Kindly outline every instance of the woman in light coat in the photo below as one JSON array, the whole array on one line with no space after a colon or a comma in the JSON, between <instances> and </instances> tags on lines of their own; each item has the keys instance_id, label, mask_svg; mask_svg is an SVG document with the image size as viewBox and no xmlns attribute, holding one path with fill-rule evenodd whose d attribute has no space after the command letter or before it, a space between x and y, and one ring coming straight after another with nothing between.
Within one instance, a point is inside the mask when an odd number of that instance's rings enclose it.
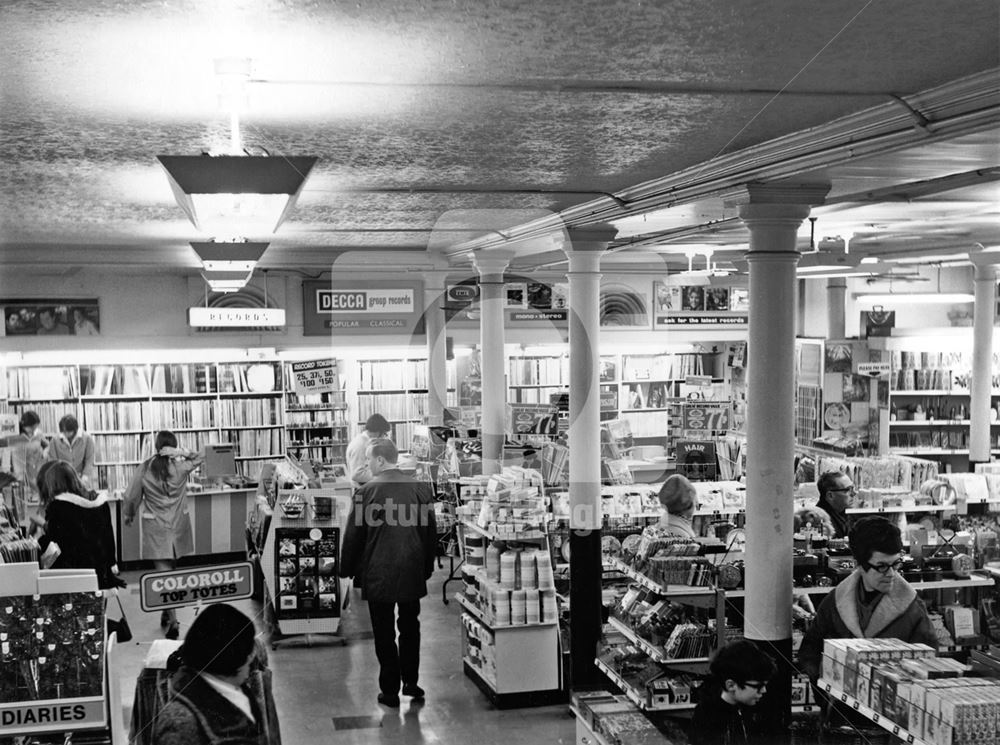
<instances>
[{"instance_id":1,"label":"woman in light coat","mask_svg":"<svg viewBox=\"0 0 1000 745\"><path fill-rule=\"evenodd\" d=\"M125 495L124 518L126 525L131 525L138 511L141 519L141 558L153 560L156 571L168 571L175 567L177 558L193 553L193 536L187 501L187 478L203 461L205 455L178 448L176 437L172 432L164 430L157 434L155 442L156 455L142 463L134 474ZM167 628L166 637L175 640L180 635L175 610L169 609L161 613L161 624Z\"/></svg>"}]
</instances>

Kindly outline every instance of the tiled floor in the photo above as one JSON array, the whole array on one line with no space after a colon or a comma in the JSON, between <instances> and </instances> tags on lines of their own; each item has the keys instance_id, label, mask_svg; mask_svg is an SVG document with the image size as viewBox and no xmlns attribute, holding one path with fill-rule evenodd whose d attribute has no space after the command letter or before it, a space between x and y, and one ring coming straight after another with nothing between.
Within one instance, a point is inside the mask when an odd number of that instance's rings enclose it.
<instances>
[{"instance_id":1,"label":"tiled floor","mask_svg":"<svg viewBox=\"0 0 1000 745\"><path fill-rule=\"evenodd\" d=\"M270 653L270 666L274 674L275 694L284 745L386 743L475 743L479 745L522 743L574 743L575 724L565 705L498 711L462 671L459 611L455 602L442 604L440 586L446 573L439 570L432 580L429 596L422 601L422 650L421 685L428 692L425 704L412 704L404 697L401 709L388 709L377 704L377 670L366 607L357 592L341 623L341 632L348 640L346 647L325 636L293 637ZM125 574L131 585L122 595L134 638L122 648L120 667L124 713L127 728L136 679L151 640L162 637L157 614L141 612L137 591L139 572ZM236 606L259 620L260 605L241 600ZM193 610L183 609L179 612L182 637L193 616Z\"/></svg>"}]
</instances>

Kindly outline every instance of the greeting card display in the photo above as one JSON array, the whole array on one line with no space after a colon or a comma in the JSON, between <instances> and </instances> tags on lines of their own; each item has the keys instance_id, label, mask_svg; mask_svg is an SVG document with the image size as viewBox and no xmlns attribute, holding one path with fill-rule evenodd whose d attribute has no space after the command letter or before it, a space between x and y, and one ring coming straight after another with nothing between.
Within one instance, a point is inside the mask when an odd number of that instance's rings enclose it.
<instances>
[{"instance_id":1,"label":"greeting card display","mask_svg":"<svg viewBox=\"0 0 1000 745\"><path fill-rule=\"evenodd\" d=\"M277 528L275 532L275 564L277 576L275 584L277 595L275 599L275 613L278 620L329 617L340 617L340 594L337 573L339 561L339 527L303 528Z\"/></svg>"},{"instance_id":2,"label":"greeting card display","mask_svg":"<svg viewBox=\"0 0 1000 745\"><path fill-rule=\"evenodd\" d=\"M0 596L0 737L21 733L65 730L102 726L105 722L105 628L104 597L99 593L62 593L36 596L28 595Z\"/></svg>"}]
</instances>

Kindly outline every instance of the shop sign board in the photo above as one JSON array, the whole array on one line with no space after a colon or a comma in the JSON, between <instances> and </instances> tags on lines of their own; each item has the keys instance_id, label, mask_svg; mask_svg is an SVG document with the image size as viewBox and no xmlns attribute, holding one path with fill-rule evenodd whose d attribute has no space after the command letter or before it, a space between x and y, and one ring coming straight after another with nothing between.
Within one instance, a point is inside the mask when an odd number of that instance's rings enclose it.
<instances>
[{"instance_id":1,"label":"shop sign board","mask_svg":"<svg viewBox=\"0 0 1000 745\"><path fill-rule=\"evenodd\" d=\"M729 428L730 402L709 402L686 402L682 408L682 430L698 431L725 430Z\"/></svg>"},{"instance_id":2,"label":"shop sign board","mask_svg":"<svg viewBox=\"0 0 1000 745\"><path fill-rule=\"evenodd\" d=\"M32 733L58 732L105 727L107 723L106 712L106 703L103 696L90 696L73 698L0 704L0 734L3 738Z\"/></svg>"},{"instance_id":3,"label":"shop sign board","mask_svg":"<svg viewBox=\"0 0 1000 745\"><path fill-rule=\"evenodd\" d=\"M891 363L857 363L856 368L856 374L875 378L879 377L888 376L891 372Z\"/></svg>"},{"instance_id":4,"label":"shop sign board","mask_svg":"<svg viewBox=\"0 0 1000 745\"><path fill-rule=\"evenodd\" d=\"M723 315L706 313L704 314L673 314L669 315L659 314L655 316L655 326L658 328L684 326L748 326L748 315Z\"/></svg>"},{"instance_id":5,"label":"shop sign board","mask_svg":"<svg viewBox=\"0 0 1000 745\"><path fill-rule=\"evenodd\" d=\"M286 317L285 310L280 308L232 308L202 307L188 308L188 325L192 328L241 328L282 327L286 325Z\"/></svg>"},{"instance_id":6,"label":"shop sign board","mask_svg":"<svg viewBox=\"0 0 1000 745\"><path fill-rule=\"evenodd\" d=\"M291 366L295 378L296 388L304 393L324 393L338 390L338 375L337 364L335 360L317 360L313 361L293 362Z\"/></svg>"},{"instance_id":7,"label":"shop sign board","mask_svg":"<svg viewBox=\"0 0 1000 745\"><path fill-rule=\"evenodd\" d=\"M540 434L553 435L558 432L558 408L550 404L508 404L508 416L507 433L516 435L531 434Z\"/></svg>"},{"instance_id":8,"label":"shop sign board","mask_svg":"<svg viewBox=\"0 0 1000 745\"><path fill-rule=\"evenodd\" d=\"M568 322L568 283L552 283L524 278L524 281L505 281L502 299L506 324L524 327L536 327L541 324L565 327ZM446 286L445 307L449 323L454 321L460 324L478 324L481 312L479 287L475 280L469 279Z\"/></svg>"},{"instance_id":9,"label":"shop sign board","mask_svg":"<svg viewBox=\"0 0 1000 745\"><path fill-rule=\"evenodd\" d=\"M659 329L683 326L748 326L748 294L746 288L696 285L677 285L655 280L653 284L654 310L654 328Z\"/></svg>"},{"instance_id":10,"label":"shop sign board","mask_svg":"<svg viewBox=\"0 0 1000 745\"><path fill-rule=\"evenodd\" d=\"M303 334L307 336L322 336L339 333L358 334L407 333L423 333L423 288L420 282L387 280L369 281L360 279L339 281L303 281Z\"/></svg>"},{"instance_id":11,"label":"shop sign board","mask_svg":"<svg viewBox=\"0 0 1000 745\"><path fill-rule=\"evenodd\" d=\"M147 612L179 607L217 602L227 602L249 598L253 595L253 567L248 561L239 563L189 568L143 574L140 579L140 604L142 609Z\"/></svg>"}]
</instances>

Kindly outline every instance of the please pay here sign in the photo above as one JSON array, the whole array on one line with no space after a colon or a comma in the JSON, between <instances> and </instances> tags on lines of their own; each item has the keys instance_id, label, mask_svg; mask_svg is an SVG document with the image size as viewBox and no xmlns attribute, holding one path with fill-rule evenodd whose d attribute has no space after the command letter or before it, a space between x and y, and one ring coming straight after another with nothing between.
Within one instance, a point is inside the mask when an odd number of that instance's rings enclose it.
<instances>
[{"instance_id":1,"label":"please pay here sign","mask_svg":"<svg viewBox=\"0 0 1000 745\"><path fill-rule=\"evenodd\" d=\"M248 561L239 563L147 573L140 578L140 606L146 612L185 606L237 600L251 597L253 593L253 575L252 566Z\"/></svg>"}]
</instances>

